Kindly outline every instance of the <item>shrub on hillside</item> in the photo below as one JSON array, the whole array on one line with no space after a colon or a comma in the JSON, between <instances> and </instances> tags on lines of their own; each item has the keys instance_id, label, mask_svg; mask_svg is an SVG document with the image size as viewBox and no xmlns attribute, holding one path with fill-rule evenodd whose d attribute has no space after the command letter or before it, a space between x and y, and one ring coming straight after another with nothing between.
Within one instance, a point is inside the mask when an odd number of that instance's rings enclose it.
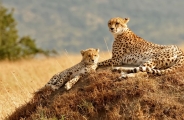
<instances>
[{"instance_id":1,"label":"shrub on hillside","mask_svg":"<svg viewBox=\"0 0 184 120\"><path fill-rule=\"evenodd\" d=\"M41 50L43 49L37 47L34 40L30 37L28 36L24 36L20 38L18 35L18 32L16 28L16 23L13 17L13 10L9 12L0 2L0 60L6 59L11 60L15 60L17 59L31 57L37 54L41 54L48 55L51 53L57 53L54 51L49 51Z\"/></svg>"}]
</instances>

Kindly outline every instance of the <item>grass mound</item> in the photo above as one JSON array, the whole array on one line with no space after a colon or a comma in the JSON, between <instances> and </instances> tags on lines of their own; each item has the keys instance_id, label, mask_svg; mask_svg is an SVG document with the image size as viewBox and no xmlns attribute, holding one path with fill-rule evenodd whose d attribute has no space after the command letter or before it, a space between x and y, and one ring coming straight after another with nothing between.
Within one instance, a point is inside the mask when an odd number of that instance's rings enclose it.
<instances>
[{"instance_id":1,"label":"grass mound","mask_svg":"<svg viewBox=\"0 0 184 120\"><path fill-rule=\"evenodd\" d=\"M92 74L85 78L81 80L69 91L65 91L64 88L60 88L58 91L52 92L50 88L42 89L35 93L31 101L24 105L20 107L7 119L14 120L24 119L28 120L43 119L53 120L57 119L66 120L101 120L136 119L144 120L149 119L155 119L159 120L164 119L184 119L184 70L178 70L177 72L170 75L159 76L155 76L151 75L125 79L119 79L119 74L115 72L108 71L103 70L96 73Z\"/></svg>"}]
</instances>

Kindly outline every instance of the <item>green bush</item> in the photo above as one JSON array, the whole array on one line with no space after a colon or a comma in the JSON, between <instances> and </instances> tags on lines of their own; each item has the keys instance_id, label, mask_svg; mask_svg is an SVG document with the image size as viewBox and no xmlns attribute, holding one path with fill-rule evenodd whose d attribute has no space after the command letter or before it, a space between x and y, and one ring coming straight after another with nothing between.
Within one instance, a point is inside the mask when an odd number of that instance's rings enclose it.
<instances>
[{"instance_id":1,"label":"green bush","mask_svg":"<svg viewBox=\"0 0 184 120\"><path fill-rule=\"evenodd\" d=\"M54 51L48 51L42 50L42 49L37 47L35 43L35 42L36 41L29 36L18 37L18 32L16 28L16 22L14 18L13 17L13 9L10 11L8 11L0 2L0 60L8 59L9 60L16 60L22 58L27 58L35 56L37 54L49 55L52 53L57 53Z\"/></svg>"}]
</instances>

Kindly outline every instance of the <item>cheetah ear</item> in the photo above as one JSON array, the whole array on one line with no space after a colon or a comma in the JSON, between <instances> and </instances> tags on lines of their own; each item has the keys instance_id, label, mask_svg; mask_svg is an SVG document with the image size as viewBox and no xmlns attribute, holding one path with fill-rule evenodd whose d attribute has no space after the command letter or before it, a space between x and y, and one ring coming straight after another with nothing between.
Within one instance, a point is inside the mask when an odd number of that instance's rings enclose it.
<instances>
[{"instance_id":1,"label":"cheetah ear","mask_svg":"<svg viewBox=\"0 0 184 120\"><path fill-rule=\"evenodd\" d=\"M100 48L96 49L97 52L101 51L98 49Z\"/></svg>"},{"instance_id":2,"label":"cheetah ear","mask_svg":"<svg viewBox=\"0 0 184 120\"><path fill-rule=\"evenodd\" d=\"M80 51L82 56L84 55L85 50L82 50Z\"/></svg>"},{"instance_id":3,"label":"cheetah ear","mask_svg":"<svg viewBox=\"0 0 184 120\"><path fill-rule=\"evenodd\" d=\"M130 19L128 18L124 18L125 23L128 23Z\"/></svg>"}]
</instances>

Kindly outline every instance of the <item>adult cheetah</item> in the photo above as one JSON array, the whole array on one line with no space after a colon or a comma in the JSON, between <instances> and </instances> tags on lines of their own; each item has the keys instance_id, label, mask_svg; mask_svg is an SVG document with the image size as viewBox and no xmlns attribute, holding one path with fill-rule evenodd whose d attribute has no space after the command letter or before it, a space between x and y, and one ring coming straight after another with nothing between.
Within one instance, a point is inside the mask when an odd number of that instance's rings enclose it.
<instances>
[{"instance_id":1,"label":"adult cheetah","mask_svg":"<svg viewBox=\"0 0 184 120\"><path fill-rule=\"evenodd\" d=\"M99 49L89 48L90 49L82 50L81 49L82 58L81 62L77 64L72 67L65 70L54 75L50 80L45 86L49 86L54 90L59 89L64 83L65 85L65 89L69 90L70 89L71 89L74 84L82 77L87 74L94 72L96 70L99 57Z\"/></svg>"},{"instance_id":2,"label":"adult cheetah","mask_svg":"<svg viewBox=\"0 0 184 120\"><path fill-rule=\"evenodd\" d=\"M125 65L125 64L138 66L131 69L125 69L122 67L120 67L120 71L125 72L131 73L135 73L140 71L159 75L165 74L173 72L177 68L182 66L184 62L184 55L183 53L177 46L173 45L160 45L149 42L143 39L135 34L127 27L127 23L129 22L129 18L124 18L117 17L110 19L108 22L108 26L110 31L113 35L114 36L114 40L112 48L112 58L98 63L98 66L117 66L121 65L121 66Z\"/></svg>"}]
</instances>

